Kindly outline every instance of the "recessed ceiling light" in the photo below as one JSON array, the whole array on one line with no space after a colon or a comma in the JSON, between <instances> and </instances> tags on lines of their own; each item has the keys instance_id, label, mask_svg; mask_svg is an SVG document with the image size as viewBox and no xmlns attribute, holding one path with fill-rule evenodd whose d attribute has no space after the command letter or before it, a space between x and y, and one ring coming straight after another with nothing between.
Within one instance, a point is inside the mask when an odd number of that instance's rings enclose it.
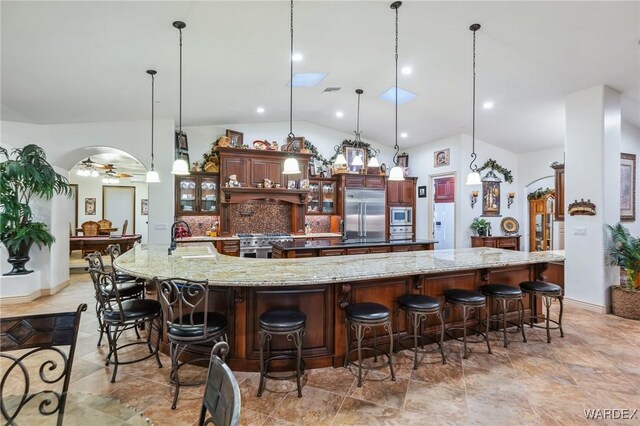
<instances>
[{"instance_id":1,"label":"recessed ceiling light","mask_svg":"<svg viewBox=\"0 0 640 426\"><path fill-rule=\"evenodd\" d=\"M327 75L327 73L296 73L293 77L293 87L310 87L317 86Z\"/></svg>"},{"instance_id":2,"label":"recessed ceiling light","mask_svg":"<svg viewBox=\"0 0 640 426\"><path fill-rule=\"evenodd\" d=\"M483 103L482 107L485 109L492 109L494 106L494 102L490 101L487 101Z\"/></svg>"},{"instance_id":3,"label":"recessed ceiling light","mask_svg":"<svg viewBox=\"0 0 640 426\"><path fill-rule=\"evenodd\" d=\"M342 111L337 111L336 113L336 117L338 118L342 118L344 115Z\"/></svg>"},{"instance_id":4,"label":"recessed ceiling light","mask_svg":"<svg viewBox=\"0 0 640 426\"><path fill-rule=\"evenodd\" d=\"M400 88L398 88L398 104L403 104L412 100L416 98L418 95ZM392 87L378 97L393 104L395 104L395 87Z\"/></svg>"},{"instance_id":5,"label":"recessed ceiling light","mask_svg":"<svg viewBox=\"0 0 640 426\"><path fill-rule=\"evenodd\" d=\"M406 132L402 132L401 134L400 132L400 137L402 138L406 138L408 137L408 133Z\"/></svg>"},{"instance_id":6,"label":"recessed ceiling light","mask_svg":"<svg viewBox=\"0 0 640 426\"><path fill-rule=\"evenodd\" d=\"M404 75L408 75L412 73L412 68L410 66L406 66L401 69L401 73Z\"/></svg>"},{"instance_id":7,"label":"recessed ceiling light","mask_svg":"<svg viewBox=\"0 0 640 426\"><path fill-rule=\"evenodd\" d=\"M261 114L265 112L265 109L262 107L258 107L256 110L257 113Z\"/></svg>"},{"instance_id":8,"label":"recessed ceiling light","mask_svg":"<svg viewBox=\"0 0 640 426\"><path fill-rule=\"evenodd\" d=\"M301 61L303 59L303 55L300 53L294 53L292 56L292 60L295 61Z\"/></svg>"}]
</instances>

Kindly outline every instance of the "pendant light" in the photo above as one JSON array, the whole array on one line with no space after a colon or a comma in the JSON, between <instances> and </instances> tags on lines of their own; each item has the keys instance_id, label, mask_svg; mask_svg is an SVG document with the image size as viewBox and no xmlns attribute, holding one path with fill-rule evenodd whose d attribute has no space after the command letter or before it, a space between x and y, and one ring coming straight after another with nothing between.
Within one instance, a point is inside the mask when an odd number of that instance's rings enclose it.
<instances>
[{"instance_id":1,"label":"pendant light","mask_svg":"<svg viewBox=\"0 0 640 426\"><path fill-rule=\"evenodd\" d=\"M179 30L180 37L179 38L179 87L179 129L176 133L176 138L187 137L182 131L182 30L187 26L183 21L176 21L171 25ZM171 173L175 175L189 175L189 166L185 160L179 158L174 161Z\"/></svg>"},{"instance_id":2,"label":"pendant light","mask_svg":"<svg viewBox=\"0 0 640 426\"><path fill-rule=\"evenodd\" d=\"M294 46L293 9L293 0L291 0L290 5L290 85L289 108L289 133L287 137L287 150L289 154L288 158L285 160L282 174L299 174L301 173L298 162L290 153L291 146L294 140L295 136L292 130L292 118L293 96L293 53Z\"/></svg>"},{"instance_id":3,"label":"pendant light","mask_svg":"<svg viewBox=\"0 0 640 426\"><path fill-rule=\"evenodd\" d=\"M395 135L395 143L394 147L396 151L393 158L394 166L390 169L389 180L392 181L404 181L404 169L398 165L398 156L399 152L398 139L398 98L397 100L398 92L398 10L402 3L401 1L396 1L392 3L390 7L395 10Z\"/></svg>"},{"instance_id":4,"label":"pendant light","mask_svg":"<svg viewBox=\"0 0 640 426\"><path fill-rule=\"evenodd\" d=\"M359 128L360 108L360 98L363 93L363 89L356 89L357 99L357 121L355 133L355 137L354 146L356 149L356 154L353 159L351 163L352 166L364 166L364 164L361 153L362 147L361 137L361 133Z\"/></svg>"},{"instance_id":5,"label":"pendant light","mask_svg":"<svg viewBox=\"0 0 640 426\"><path fill-rule=\"evenodd\" d=\"M472 151L471 156L472 160L469 166L470 170L466 180L466 185L481 185L481 178L477 166L474 164L476 160L477 156L475 152L475 117L476 95L476 50L476 31L480 29L482 25L475 23L468 28L473 32L473 61L472 106Z\"/></svg>"},{"instance_id":6,"label":"pendant light","mask_svg":"<svg viewBox=\"0 0 640 426\"><path fill-rule=\"evenodd\" d=\"M152 102L151 115L151 170L147 172L146 179L146 183L159 183L160 181L158 172L154 170L154 106L155 102L154 93L154 89L155 75L158 72L154 70L148 70L145 72L151 76L151 82L152 94L151 98Z\"/></svg>"}]
</instances>

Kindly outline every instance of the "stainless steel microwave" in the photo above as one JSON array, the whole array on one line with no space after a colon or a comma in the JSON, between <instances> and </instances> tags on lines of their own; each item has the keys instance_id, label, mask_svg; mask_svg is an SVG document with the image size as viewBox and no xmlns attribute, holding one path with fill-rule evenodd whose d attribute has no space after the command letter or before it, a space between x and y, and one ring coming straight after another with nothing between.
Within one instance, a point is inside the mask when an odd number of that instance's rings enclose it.
<instances>
[{"instance_id":1,"label":"stainless steel microwave","mask_svg":"<svg viewBox=\"0 0 640 426\"><path fill-rule=\"evenodd\" d=\"M390 226L403 225L412 225L413 219L413 211L412 207L390 207Z\"/></svg>"}]
</instances>

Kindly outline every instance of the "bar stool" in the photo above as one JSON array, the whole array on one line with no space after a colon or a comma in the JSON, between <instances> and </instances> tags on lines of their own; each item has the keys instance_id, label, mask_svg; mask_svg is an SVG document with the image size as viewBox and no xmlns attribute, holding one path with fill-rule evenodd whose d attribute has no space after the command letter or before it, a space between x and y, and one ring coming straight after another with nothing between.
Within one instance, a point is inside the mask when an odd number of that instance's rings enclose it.
<instances>
[{"instance_id":1,"label":"bar stool","mask_svg":"<svg viewBox=\"0 0 640 426\"><path fill-rule=\"evenodd\" d=\"M502 323L503 333L504 347L507 348L509 344L507 336L507 324L514 325L522 332L523 342L527 342L523 326L524 314L523 293L521 289L503 284L489 284L480 287L480 291L488 298L495 300L501 305L502 310L501 317L499 312L496 319L490 318L490 304L487 304L488 317L490 322ZM511 302L518 302L518 323L506 320L507 308Z\"/></svg>"},{"instance_id":2,"label":"bar stool","mask_svg":"<svg viewBox=\"0 0 640 426\"><path fill-rule=\"evenodd\" d=\"M306 315L298 310L286 309L275 309L264 312L259 318L260 358L260 380L257 396L261 397L266 384L265 378L277 380L285 380L296 376L298 397L302 398L300 380L301 376L304 372L305 365L302 356L303 336L305 332L306 322ZM296 355L286 354L271 356L271 348L270 343L272 339L273 335L285 335L288 340L294 343L296 350ZM296 369L295 374L284 376L274 376L269 373L269 365L271 361L280 359L296 359ZM264 358L264 346L267 345L267 359Z\"/></svg>"},{"instance_id":3,"label":"bar stool","mask_svg":"<svg viewBox=\"0 0 640 426\"><path fill-rule=\"evenodd\" d=\"M462 309L463 327L447 327L445 333L452 339L463 342L464 346L463 358L468 358L467 343L481 343L486 342L489 354L492 353L488 337L489 325L489 314L486 308L486 297L481 293L475 291L460 289L452 289L444 292L445 300L445 304L451 304L454 308L458 306ZM485 308L486 316L486 332L484 333L478 329L467 326L467 320L471 312L477 309L478 315L478 324L481 324L480 318L480 309ZM467 330L475 332L481 338L477 340L471 340L467 339ZM450 334L451 331L463 329L463 338L461 339Z\"/></svg>"},{"instance_id":4,"label":"bar stool","mask_svg":"<svg viewBox=\"0 0 640 426\"><path fill-rule=\"evenodd\" d=\"M377 303L363 302L348 305L345 309L345 353L344 368L348 367L351 362L358 367L358 387L362 387L362 369L370 370L382 368L388 365L390 369L392 381L395 381L395 374L392 361L393 343L393 334L390 310L383 305ZM368 366L363 364L362 350L371 351L374 355L374 362L376 362L378 353L387 357L387 362L378 366ZM389 351L386 353L376 346L377 335L376 328L382 326L389 334ZM374 334L373 341L373 346L367 347L362 347L362 341L367 330L373 330ZM355 330L356 338L356 348L350 349L350 339L351 329ZM350 361L350 354L357 351L358 355L358 362Z\"/></svg>"},{"instance_id":5,"label":"bar stool","mask_svg":"<svg viewBox=\"0 0 640 426\"><path fill-rule=\"evenodd\" d=\"M520 289L524 292L530 294L530 304L531 314L529 317L529 323L530 327L542 328L546 328L547 338L547 343L551 343L550 330L554 330L559 329L560 333L560 337L564 337L562 326L563 304L563 294L562 287L556 284L542 281L525 281L520 284ZM534 324L534 320L541 319L539 315L534 315L535 309L535 300L537 296L540 296L546 309L545 322L545 326ZM550 319L550 307L554 299L559 301L560 308L558 321ZM550 327L550 322L557 325L554 327Z\"/></svg>"},{"instance_id":6,"label":"bar stool","mask_svg":"<svg viewBox=\"0 0 640 426\"><path fill-rule=\"evenodd\" d=\"M428 339L438 344L442 359L444 365L446 361L443 349L444 325L440 303L437 299L423 295L408 294L397 299L395 305L395 317L397 330L398 344L398 348L404 348L399 330L399 316L400 310L405 311L405 314L409 316L414 333L403 337L407 339L413 338L414 344L413 348L414 352L414 370L418 369L418 353L426 353L427 351L418 349L418 338L423 346L422 339ZM423 323L429 315L436 315L440 321L441 326L439 339L429 336L423 335Z\"/></svg>"}]
</instances>

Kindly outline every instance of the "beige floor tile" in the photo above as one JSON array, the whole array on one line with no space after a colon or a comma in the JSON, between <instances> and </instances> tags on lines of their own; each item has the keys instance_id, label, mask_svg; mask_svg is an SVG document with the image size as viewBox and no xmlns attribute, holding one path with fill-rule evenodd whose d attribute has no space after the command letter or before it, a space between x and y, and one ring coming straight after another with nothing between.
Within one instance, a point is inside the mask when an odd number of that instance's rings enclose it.
<instances>
[{"instance_id":1,"label":"beige floor tile","mask_svg":"<svg viewBox=\"0 0 640 426\"><path fill-rule=\"evenodd\" d=\"M311 387L304 387L302 398L298 398L297 391L290 392L286 396L279 404L275 410L270 413L270 417L287 421L294 424L315 425L330 425L344 400L344 396L319 389Z\"/></svg>"}]
</instances>

